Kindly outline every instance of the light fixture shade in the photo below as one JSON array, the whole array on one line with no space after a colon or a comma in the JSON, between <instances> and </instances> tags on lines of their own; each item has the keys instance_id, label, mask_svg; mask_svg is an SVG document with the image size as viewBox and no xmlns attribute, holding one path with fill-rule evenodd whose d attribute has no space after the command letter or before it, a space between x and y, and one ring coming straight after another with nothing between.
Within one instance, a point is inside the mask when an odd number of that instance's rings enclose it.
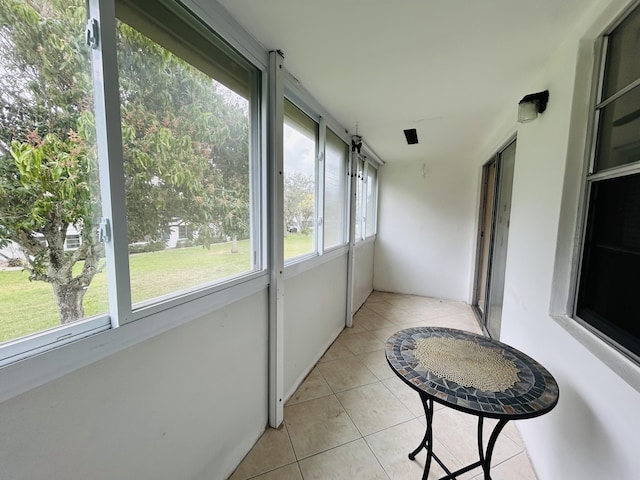
<instances>
[{"instance_id":1,"label":"light fixture shade","mask_svg":"<svg viewBox=\"0 0 640 480\"><path fill-rule=\"evenodd\" d=\"M519 102L518 115L518 123L524 123L529 122L537 118L538 114L545 112L550 92L546 90L544 91L527 95Z\"/></svg>"},{"instance_id":2,"label":"light fixture shade","mask_svg":"<svg viewBox=\"0 0 640 480\"><path fill-rule=\"evenodd\" d=\"M537 102L533 101L527 102L519 103L518 110L518 123L526 123L531 121L537 118L538 114L538 109Z\"/></svg>"}]
</instances>

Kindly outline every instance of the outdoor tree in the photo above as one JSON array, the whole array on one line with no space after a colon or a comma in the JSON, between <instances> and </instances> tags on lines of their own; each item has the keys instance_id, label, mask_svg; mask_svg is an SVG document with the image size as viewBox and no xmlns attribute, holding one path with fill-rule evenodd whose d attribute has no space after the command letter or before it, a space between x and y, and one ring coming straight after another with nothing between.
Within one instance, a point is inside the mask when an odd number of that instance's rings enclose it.
<instances>
[{"instance_id":1,"label":"outdoor tree","mask_svg":"<svg viewBox=\"0 0 640 480\"><path fill-rule=\"evenodd\" d=\"M284 202L284 220L287 227L294 226L306 232L313 223L315 206L314 195L314 181L312 177L299 172L289 173L285 172L284 183L284 189L285 193Z\"/></svg>"},{"instance_id":2,"label":"outdoor tree","mask_svg":"<svg viewBox=\"0 0 640 480\"><path fill-rule=\"evenodd\" d=\"M23 250L31 280L51 283L63 324L84 318L83 296L97 272L101 271L103 250L95 235L100 209L89 54L84 40L85 4L80 0L0 0L0 245L15 241ZM128 233L129 241L160 241L177 220L189 224L206 246L215 234L246 235L248 224L248 173L237 173L248 169L248 122L245 107L229 100L229 91L124 23L118 23L117 36ZM73 226L81 233L82 241L78 250L69 251L63 248L68 227Z\"/></svg>"},{"instance_id":3,"label":"outdoor tree","mask_svg":"<svg viewBox=\"0 0 640 480\"><path fill-rule=\"evenodd\" d=\"M222 232L232 238L231 253L237 253L237 239L249 239L250 225L250 216L249 203L250 197L249 184L249 155L247 138L249 133L247 120L248 112L229 97L228 102L235 108L225 108L223 119L224 124L229 126L228 138L224 145L214 147L215 167L224 173L224 189L218 196L221 221L219 227Z\"/></svg>"}]
</instances>

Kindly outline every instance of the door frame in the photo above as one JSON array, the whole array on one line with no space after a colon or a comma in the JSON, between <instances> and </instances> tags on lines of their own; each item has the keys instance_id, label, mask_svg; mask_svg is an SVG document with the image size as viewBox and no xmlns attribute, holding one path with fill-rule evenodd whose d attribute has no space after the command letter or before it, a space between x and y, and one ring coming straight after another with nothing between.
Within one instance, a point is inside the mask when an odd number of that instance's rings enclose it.
<instances>
[{"instance_id":1,"label":"door frame","mask_svg":"<svg viewBox=\"0 0 640 480\"><path fill-rule=\"evenodd\" d=\"M500 199L499 195L502 178L502 167L501 163L502 155L509 147L517 142L517 138L515 134L500 147L494 155L482 165L481 187L476 237L476 248L472 297L472 309L484 334L491 337L490 333L487 328L487 317L488 307L491 291L492 271L495 246L497 217L496 213ZM491 200L491 215L488 227L489 242L487 248L488 252L485 258L483 254L484 250L485 217L489 195L488 184L489 168L495 163L495 169ZM484 303L484 308L480 308L480 292L483 285L481 280L484 280L484 294L482 299ZM481 279L484 261L486 257L486 275Z\"/></svg>"}]
</instances>

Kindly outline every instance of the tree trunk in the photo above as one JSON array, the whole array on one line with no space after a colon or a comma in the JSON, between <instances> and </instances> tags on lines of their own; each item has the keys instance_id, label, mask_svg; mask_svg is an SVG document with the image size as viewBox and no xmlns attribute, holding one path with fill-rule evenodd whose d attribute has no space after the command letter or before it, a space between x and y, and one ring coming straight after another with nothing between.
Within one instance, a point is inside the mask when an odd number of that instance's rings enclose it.
<instances>
[{"instance_id":1,"label":"tree trunk","mask_svg":"<svg viewBox=\"0 0 640 480\"><path fill-rule=\"evenodd\" d=\"M237 235L233 235L232 240L231 254L232 253L238 253L237 240Z\"/></svg>"},{"instance_id":2,"label":"tree trunk","mask_svg":"<svg viewBox=\"0 0 640 480\"><path fill-rule=\"evenodd\" d=\"M87 289L81 287L73 286L56 283L52 283L53 290L55 295L61 324L63 325L75 322L83 319L84 317L83 298Z\"/></svg>"}]
</instances>

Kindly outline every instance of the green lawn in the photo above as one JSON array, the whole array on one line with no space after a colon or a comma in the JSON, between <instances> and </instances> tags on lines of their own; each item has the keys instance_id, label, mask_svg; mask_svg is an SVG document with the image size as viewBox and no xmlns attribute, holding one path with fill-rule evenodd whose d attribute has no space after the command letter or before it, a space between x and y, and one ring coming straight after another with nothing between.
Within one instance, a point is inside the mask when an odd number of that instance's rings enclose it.
<instances>
[{"instance_id":1,"label":"green lawn","mask_svg":"<svg viewBox=\"0 0 640 480\"><path fill-rule=\"evenodd\" d=\"M202 247L191 247L130 255L130 270L132 298L135 303L241 273L249 270L251 256L249 240L237 241L238 253L231 253L231 243L213 244L209 250ZM43 282L29 282L27 271L0 271L0 342L9 340L58 326L59 318L51 285ZM101 272L95 276L84 298L85 313L86 317L107 312L107 296L106 272ZM285 258L291 258L311 251L313 243L312 235L296 234L288 234L285 240Z\"/></svg>"}]
</instances>

